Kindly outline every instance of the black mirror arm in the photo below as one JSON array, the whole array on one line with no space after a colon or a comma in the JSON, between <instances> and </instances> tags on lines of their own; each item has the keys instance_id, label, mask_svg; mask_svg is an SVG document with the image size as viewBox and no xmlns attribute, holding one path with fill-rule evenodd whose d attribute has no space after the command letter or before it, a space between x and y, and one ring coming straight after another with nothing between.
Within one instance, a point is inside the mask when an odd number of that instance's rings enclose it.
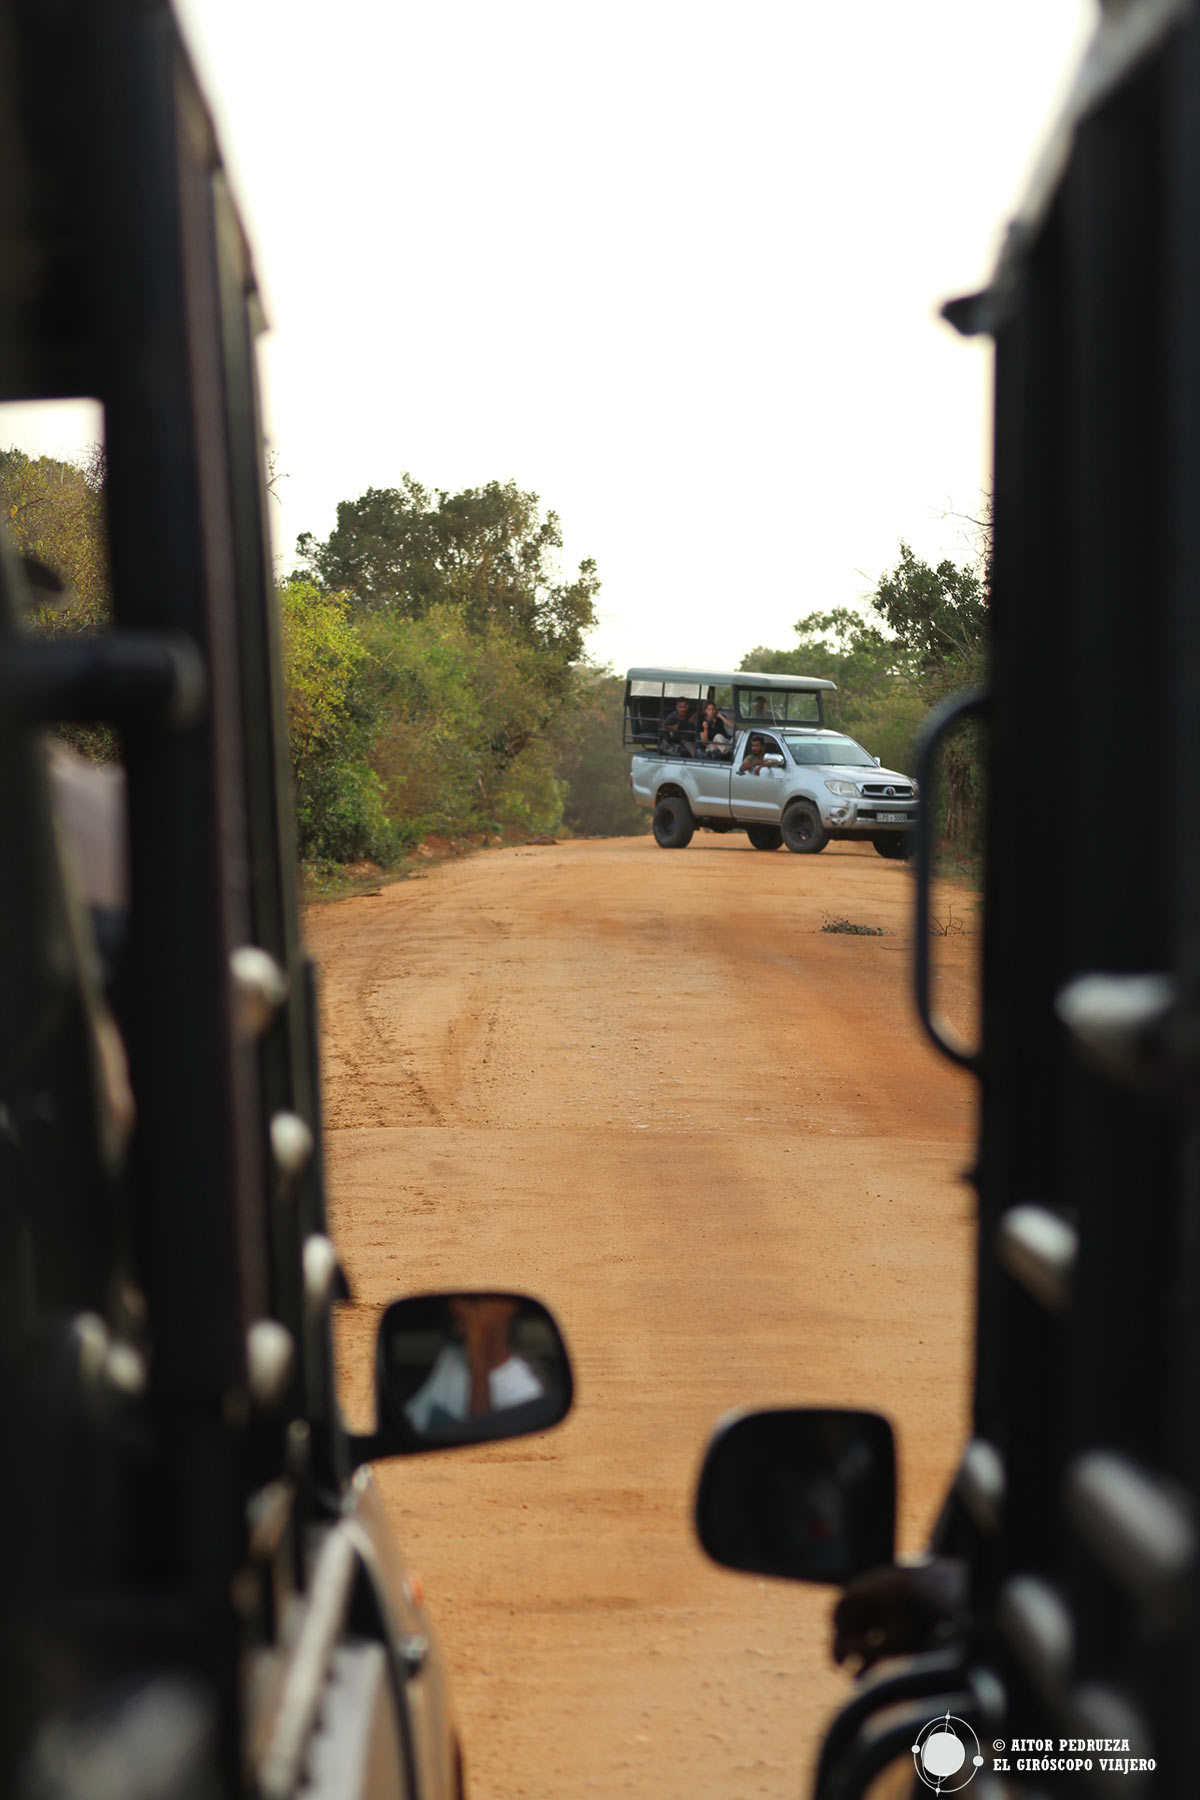
<instances>
[{"instance_id":1,"label":"black mirror arm","mask_svg":"<svg viewBox=\"0 0 1200 1800\"><path fill-rule=\"evenodd\" d=\"M978 1075L981 1064L981 1050L972 1051L952 1041L932 1013L933 980L930 947L930 920L933 871L933 827L937 786L937 753L942 741L952 727L967 717L986 718L989 698L987 691L975 687L950 697L930 714L918 738L916 781L920 800L916 843L914 943L913 971L916 1009L922 1027L933 1046L952 1062Z\"/></svg>"},{"instance_id":2,"label":"black mirror arm","mask_svg":"<svg viewBox=\"0 0 1200 1800\"><path fill-rule=\"evenodd\" d=\"M866 1719L876 1713L901 1701L944 1692L964 1680L962 1650L955 1648L907 1657L893 1664L884 1671L863 1680L852 1697L835 1717L823 1740L814 1781L813 1800L826 1800L826 1786L832 1771Z\"/></svg>"},{"instance_id":3,"label":"black mirror arm","mask_svg":"<svg viewBox=\"0 0 1200 1800\"><path fill-rule=\"evenodd\" d=\"M403 1449L385 1442L379 1433L353 1434L348 1433L346 1439L348 1453L352 1470L365 1464L383 1458L405 1453Z\"/></svg>"},{"instance_id":4,"label":"black mirror arm","mask_svg":"<svg viewBox=\"0 0 1200 1800\"><path fill-rule=\"evenodd\" d=\"M931 1690L929 1696L918 1704L888 1712L886 1722L876 1725L864 1722L836 1762L831 1762L824 1783L817 1791L815 1800L860 1800L869 1784L889 1763L902 1756L911 1756L911 1748L919 1732L933 1718L945 1714L969 1720L978 1710L978 1699L970 1689L948 1692L944 1688Z\"/></svg>"}]
</instances>

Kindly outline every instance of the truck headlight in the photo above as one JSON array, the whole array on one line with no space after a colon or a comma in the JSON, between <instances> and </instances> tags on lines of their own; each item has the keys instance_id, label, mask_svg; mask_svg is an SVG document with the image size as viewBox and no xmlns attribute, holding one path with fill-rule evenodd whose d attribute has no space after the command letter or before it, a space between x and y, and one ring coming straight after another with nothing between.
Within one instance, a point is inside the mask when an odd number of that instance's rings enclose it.
<instances>
[{"instance_id":1,"label":"truck headlight","mask_svg":"<svg viewBox=\"0 0 1200 1800\"><path fill-rule=\"evenodd\" d=\"M840 796L849 797L857 797L859 789L855 783L847 781L830 779L825 781L825 785L829 791Z\"/></svg>"}]
</instances>

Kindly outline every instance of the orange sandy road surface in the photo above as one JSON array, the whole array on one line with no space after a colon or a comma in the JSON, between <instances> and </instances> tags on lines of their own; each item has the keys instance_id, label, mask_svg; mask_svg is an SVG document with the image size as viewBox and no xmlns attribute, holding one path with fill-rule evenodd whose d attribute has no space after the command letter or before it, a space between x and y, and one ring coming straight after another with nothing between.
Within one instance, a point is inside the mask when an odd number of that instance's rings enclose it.
<instances>
[{"instance_id":1,"label":"orange sandy road surface","mask_svg":"<svg viewBox=\"0 0 1200 1800\"><path fill-rule=\"evenodd\" d=\"M751 851L743 837L700 837L683 853L628 839L491 851L308 914L308 937L323 970L327 1122L333 1227L355 1294L338 1327L348 1415L365 1429L372 1341L380 1308L398 1294L437 1288L515 1287L548 1300L566 1332L578 1380L575 1412L555 1433L506 1445L377 1465L379 1486L410 1561L421 1571L447 1654L474 1800L747 1800L804 1793L822 1722L849 1684L828 1660L831 1590L738 1577L705 1562L689 1518L698 1463L712 1422L728 1407L800 1402L879 1406L899 1426L903 1548L919 1548L965 1436L972 1261L970 1192L958 1177L970 1154L974 1084L924 1046L906 998L911 876L867 849L834 845L817 858ZM965 1009L972 939L946 937L948 1010ZM832 917L886 927L879 938L822 933Z\"/></svg>"}]
</instances>

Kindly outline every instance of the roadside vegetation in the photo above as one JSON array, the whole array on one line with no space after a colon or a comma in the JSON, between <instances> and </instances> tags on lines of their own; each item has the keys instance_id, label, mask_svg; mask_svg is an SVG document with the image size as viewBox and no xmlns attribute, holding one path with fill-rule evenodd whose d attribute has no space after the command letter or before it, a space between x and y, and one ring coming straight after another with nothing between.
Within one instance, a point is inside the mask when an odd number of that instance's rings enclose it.
<instances>
[{"instance_id":1,"label":"roadside vegetation","mask_svg":"<svg viewBox=\"0 0 1200 1800\"><path fill-rule=\"evenodd\" d=\"M427 489L409 474L398 487L374 489L340 504L329 538L300 537L297 566L279 588L290 739L301 855L321 886L344 864L395 866L429 838L474 843L569 834L607 836L645 832L649 819L631 800L620 731L624 676L588 661L586 643L601 582L594 561L564 573L560 520L511 480L453 493ZM982 680L989 571L986 521L978 560L929 566L902 543L896 566L881 577L863 614L844 608L802 616L792 646L751 648L741 668L825 676L838 684L828 716L888 765L909 770L916 730L929 708L955 690ZM101 629L111 617L104 523L104 456L99 448L79 464L0 450L0 507L18 551L45 572L34 590L33 630L55 634ZM947 746L942 775L942 824L948 855L967 868L978 851L982 767L974 731L967 728ZM108 759L117 749L107 732L74 730L66 734L84 754Z\"/></svg>"},{"instance_id":2,"label":"roadside vegetation","mask_svg":"<svg viewBox=\"0 0 1200 1800\"><path fill-rule=\"evenodd\" d=\"M335 528L323 543L306 534L297 544L303 567L282 585L284 633L302 855L315 864L368 858L386 867L426 838L487 840L578 833L609 835L646 828L630 799L619 729L622 684L612 672L589 664L584 648L600 583L594 562L585 559L571 578L560 571L561 533L558 517L512 481L454 493L431 491L407 475L397 489L375 489L338 507ZM299 697L312 689L325 690L320 729L306 737L298 731Z\"/></svg>"}]
</instances>

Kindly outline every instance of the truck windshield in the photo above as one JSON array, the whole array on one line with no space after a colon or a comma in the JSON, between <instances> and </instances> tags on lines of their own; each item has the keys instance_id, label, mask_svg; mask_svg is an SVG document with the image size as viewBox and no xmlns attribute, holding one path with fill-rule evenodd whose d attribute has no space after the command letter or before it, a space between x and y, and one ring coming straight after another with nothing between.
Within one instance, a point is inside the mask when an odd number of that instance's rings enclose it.
<instances>
[{"instance_id":1,"label":"truck windshield","mask_svg":"<svg viewBox=\"0 0 1200 1800\"><path fill-rule=\"evenodd\" d=\"M845 737L818 737L788 733L783 735L794 762L802 766L829 764L859 767L875 767L874 759L857 742Z\"/></svg>"}]
</instances>

